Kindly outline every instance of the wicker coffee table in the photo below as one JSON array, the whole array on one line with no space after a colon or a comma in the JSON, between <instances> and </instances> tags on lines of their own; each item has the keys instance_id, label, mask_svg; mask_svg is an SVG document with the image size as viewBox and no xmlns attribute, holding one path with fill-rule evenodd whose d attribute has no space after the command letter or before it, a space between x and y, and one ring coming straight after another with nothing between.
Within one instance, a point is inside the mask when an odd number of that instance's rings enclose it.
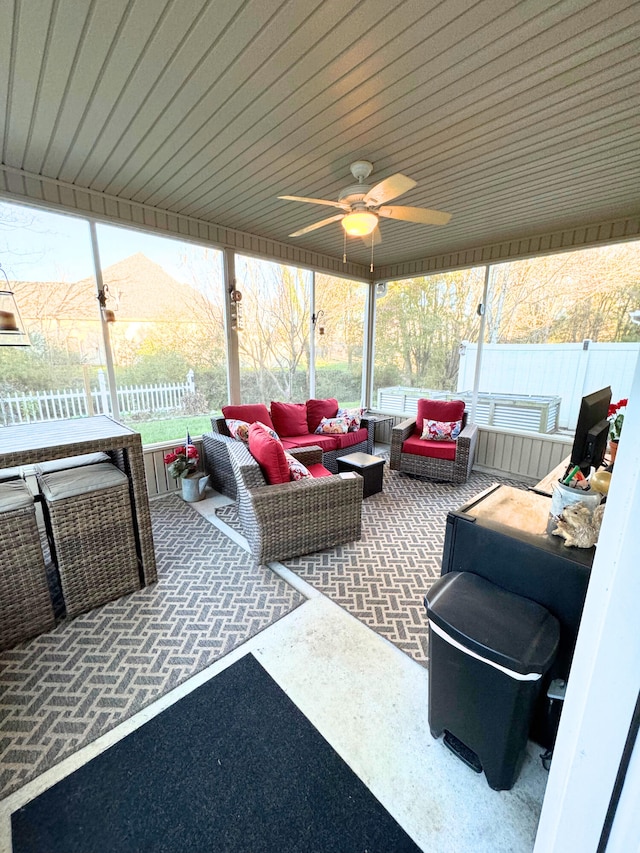
<instances>
[{"instance_id":1,"label":"wicker coffee table","mask_svg":"<svg viewBox=\"0 0 640 853\"><path fill-rule=\"evenodd\" d=\"M338 472L354 472L360 475L363 479L363 497L365 498L382 491L383 477L383 470L385 461L383 458L361 452L356 452L338 458Z\"/></svg>"}]
</instances>

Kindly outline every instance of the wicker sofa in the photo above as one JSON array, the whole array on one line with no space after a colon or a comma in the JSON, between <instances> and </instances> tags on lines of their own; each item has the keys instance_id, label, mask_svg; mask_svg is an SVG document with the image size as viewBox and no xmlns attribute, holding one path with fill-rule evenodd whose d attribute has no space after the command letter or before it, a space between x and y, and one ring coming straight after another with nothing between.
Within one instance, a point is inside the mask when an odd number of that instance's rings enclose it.
<instances>
[{"instance_id":1,"label":"wicker sofa","mask_svg":"<svg viewBox=\"0 0 640 853\"><path fill-rule=\"evenodd\" d=\"M360 539L361 531L362 479L356 474L338 474L271 485L267 484L261 468L244 443L235 440L228 447L228 457L236 484L239 515L243 531L249 543L253 559L259 565L309 553ZM306 466L312 466L321 462L323 454L318 446L289 451Z\"/></svg>"},{"instance_id":2,"label":"wicker sofa","mask_svg":"<svg viewBox=\"0 0 640 853\"><path fill-rule=\"evenodd\" d=\"M455 442L423 442L420 438L423 427L424 411L431 415L447 411L447 407L452 403L459 402L463 409L464 405L463 401L436 401L418 400L418 416L408 419L392 427L392 435L390 457L390 468L408 474L438 481L460 484L467 481L472 468L478 436L478 428L476 424L467 424L467 412L461 411L462 428ZM428 407L430 403L439 404L432 411ZM427 455L430 451L438 455Z\"/></svg>"},{"instance_id":3,"label":"wicker sofa","mask_svg":"<svg viewBox=\"0 0 640 853\"><path fill-rule=\"evenodd\" d=\"M231 437L227 425L227 418L236 417L245 420L261 420L277 431L281 423L276 416L274 424L267 406L249 405L223 407L223 416L211 418L212 432L203 435L203 443L206 473L210 474L210 483L217 491L235 500L237 496L237 487L236 478L232 470L229 455L229 447L238 442ZM363 416L359 430L341 435L318 435L309 428L315 424L313 419L307 422L307 431L294 435L281 435L283 446L289 451L308 446L320 447L322 451L322 463L333 475L338 473L337 459L349 453L358 452L373 453L375 423ZM322 403L330 401L307 401L306 406L311 411L311 403ZM316 409L316 414L322 410L321 406ZM332 400L336 408L338 401Z\"/></svg>"}]
</instances>

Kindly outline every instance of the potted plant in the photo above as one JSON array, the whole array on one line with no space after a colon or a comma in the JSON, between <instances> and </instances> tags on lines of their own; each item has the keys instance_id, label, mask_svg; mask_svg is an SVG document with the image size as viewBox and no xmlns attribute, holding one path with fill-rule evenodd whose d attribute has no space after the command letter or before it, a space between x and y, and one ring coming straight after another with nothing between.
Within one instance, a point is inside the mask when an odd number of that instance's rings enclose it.
<instances>
[{"instance_id":1,"label":"potted plant","mask_svg":"<svg viewBox=\"0 0 640 853\"><path fill-rule=\"evenodd\" d=\"M607 419L609 422L609 453L610 461L613 462L617 452L617 447L623 425L628 399L620 399L617 403L612 403L609 407Z\"/></svg>"},{"instance_id":2,"label":"potted plant","mask_svg":"<svg viewBox=\"0 0 640 853\"><path fill-rule=\"evenodd\" d=\"M175 479L181 481L183 499L188 502L194 502L200 500L204 495L204 491L209 478L197 470L199 458L198 450L191 442L189 435L187 435L187 442L164 455L164 462L167 466L169 475Z\"/></svg>"}]
</instances>

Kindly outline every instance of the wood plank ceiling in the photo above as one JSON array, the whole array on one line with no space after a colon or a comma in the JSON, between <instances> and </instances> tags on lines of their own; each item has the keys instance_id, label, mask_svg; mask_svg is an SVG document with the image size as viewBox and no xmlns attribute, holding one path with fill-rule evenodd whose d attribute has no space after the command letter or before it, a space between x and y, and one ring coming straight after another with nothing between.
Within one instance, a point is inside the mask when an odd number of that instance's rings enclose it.
<instances>
[{"instance_id":1,"label":"wood plank ceiling","mask_svg":"<svg viewBox=\"0 0 640 853\"><path fill-rule=\"evenodd\" d=\"M4 0L0 7L0 137L4 165L341 258L344 234L338 221L296 239L288 234L332 214L331 208L277 200L277 195L292 194L336 200L341 189L353 183L348 164L363 157L374 162L373 183L399 171L419 182L396 203L449 211L452 222L442 227L381 220L382 243L374 249L377 266L559 229L634 215L640 211L640 61L640 3L627 0L478 0L360 0ZM359 239L350 239L347 250L349 260L367 265L370 252Z\"/></svg>"}]
</instances>

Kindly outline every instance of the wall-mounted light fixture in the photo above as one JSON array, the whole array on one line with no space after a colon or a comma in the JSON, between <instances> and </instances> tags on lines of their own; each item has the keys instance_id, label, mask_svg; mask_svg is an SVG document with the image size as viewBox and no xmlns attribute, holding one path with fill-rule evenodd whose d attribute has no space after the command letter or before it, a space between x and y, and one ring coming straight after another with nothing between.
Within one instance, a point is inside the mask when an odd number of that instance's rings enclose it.
<instances>
[{"instance_id":1,"label":"wall-mounted light fixture","mask_svg":"<svg viewBox=\"0 0 640 853\"><path fill-rule=\"evenodd\" d=\"M22 321L13 292L10 290L8 276L0 263L0 270L2 274L7 282L7 290L0 290L0 345L5 346L30 346L30 341L26 329Z\"/></svg>"},{"instance_id":2,"label":"wall-mounted light fixture","mask_svg":"<svg viewBox=\"0 0 640 853\"><path fill-rule=\"evenodd\" d=\"M105 284L102 290L99 291L97 298L100 304L103 318L107 323L112 323L116 321L115 312L111 309L106 307L107 303L107 295L109 292L108 286Z\"/></svg>"},{"instance_id":3,"label":"wall-mounted light fixture","mask_svg":"<svg viewBox=\"0 0 640 853\"><path fill-rule=\"evenodd\" d=\"M228 289L229 294L230 306L229 315L231 330L237 332L243 330L243 313L241 304L242 298L242 292L236 289L234 280L230 285Z\"/></svg>"},{"instance_id":4,"label":"wall-mounted light fixture","mask_svg":"<svg viewBox=\"0 0 640 853\"><path fill-rule=\"evenodd\" d=\"M324 325L317 325L324 315L324 310L320 310L316 313L312 314L312 322L314 329L317 327L318 332L320 335L324 335L325 329Z\"/></svg>"}]
</instances>

